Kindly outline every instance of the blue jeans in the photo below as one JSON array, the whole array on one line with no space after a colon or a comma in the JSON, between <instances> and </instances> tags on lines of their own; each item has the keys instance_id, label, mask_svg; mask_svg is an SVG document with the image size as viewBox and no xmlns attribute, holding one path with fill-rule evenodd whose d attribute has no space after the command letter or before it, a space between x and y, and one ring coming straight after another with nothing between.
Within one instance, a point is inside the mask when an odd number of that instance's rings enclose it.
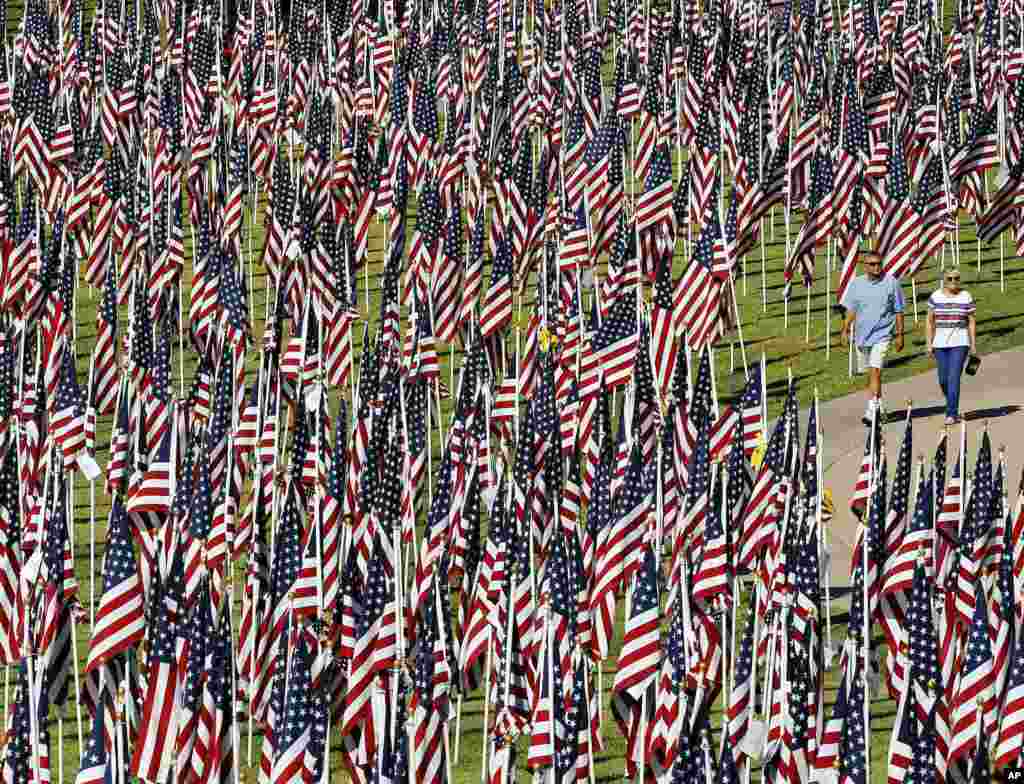
<instances>
[{"instance_id":1,"label":"blue jeans","mask_svg":"<svg viewBox=\"0 0 1024 784\"><path fill-rule=\"evenodd\" d=\"M941 348L935 348L939 384L946 399L946 416L951 417L957 417L959 410L960 386L962 373L968 354L968 347L964 346Z\"/></svg>"}]
</instances>

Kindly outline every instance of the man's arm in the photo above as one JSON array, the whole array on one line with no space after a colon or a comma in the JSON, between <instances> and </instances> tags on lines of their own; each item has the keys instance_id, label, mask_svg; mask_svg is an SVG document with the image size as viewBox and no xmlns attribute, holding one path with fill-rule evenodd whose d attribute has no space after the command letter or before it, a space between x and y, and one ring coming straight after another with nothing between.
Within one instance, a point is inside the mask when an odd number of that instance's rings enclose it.
<instances>
[{"instance_id":1,"label":"man's arm","mask_svg":"<svg viewBox=\"0 0 1024 784\"><path fill-rule=\"evenodd\" d=\"M852 308L848 307L845 314L844 322L842 326L840 337L840 345L846 345L849 338L850 329L856 317L855 311Z\"/></svg>"},{"instance_id":2,"label":"man's arm","mask_svg":"<svg viewBox=\"0 0 1024 784\"><path fill-rule=\"evenodd\" d=\"M895 349L897 352L903 350L904 346L904 317L903 313L897 313L895 317Z\"/></svg>"}]
</instances>

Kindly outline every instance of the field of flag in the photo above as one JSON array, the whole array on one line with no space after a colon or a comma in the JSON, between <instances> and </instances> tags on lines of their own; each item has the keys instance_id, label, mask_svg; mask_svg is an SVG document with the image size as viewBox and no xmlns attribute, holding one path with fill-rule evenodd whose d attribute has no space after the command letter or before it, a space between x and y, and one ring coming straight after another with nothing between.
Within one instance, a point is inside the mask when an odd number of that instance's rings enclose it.
<instances>
[{"instance_id":1,"label":"field of flag","mask_svg":"<svg viewBox=\"0 0 1024 784\"><path fill-rule=\"evenodd\" d=\"M927 369L917 312L945 266L959 264L979 306L979 347L992 352L1024 338L1024 7L1013 1L856 0L568 1L252 0L32 1L0 8L0 657L5 666L0 771L2 784L230 784L592 782L630 778L653 782L980 782L1020 757L1024 742L1024 519L1004 457L981 429L950 431L938 445L914 443L911 421L868 426L857 484L824 492L828 426L816 404L854 389L833 306L852 277L857 248L877 248L914 307L906 356L894 358L889 378ZM827 570L829 520L852 514L861 520L851 574L833 594ZM901 442L891 476L882 453L883 438Z\"/></svg>"}]
</instances>

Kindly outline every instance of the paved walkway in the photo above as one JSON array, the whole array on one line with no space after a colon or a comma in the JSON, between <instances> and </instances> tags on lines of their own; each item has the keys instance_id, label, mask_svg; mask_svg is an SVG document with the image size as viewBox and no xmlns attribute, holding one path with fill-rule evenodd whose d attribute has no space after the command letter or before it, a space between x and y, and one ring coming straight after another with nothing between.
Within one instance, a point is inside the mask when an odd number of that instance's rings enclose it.
<instances>
[{"instance_id":1,"label":"paved walkway","mask_svg":"<svg viewBox=\"0 0 1024 784\"><path fill-rule=\"evenodd\" d=\"M1005 445L1007 454L1009 502L1014 503L1024 454L1024 349L1014 349L984 356L979 374L975 378L964 376L961 394L961 411L967 423L968 454L972 465L982 428L987 421L994 452ZM861 420L865 409L866 393L860 392L821 404L820 415L824 433L824 486L832 490L836 509L828 532L831 549L832 585L847 587L850 583L850 563L858 523L849 510L849 500L861 462L866 438L866 429ZM915 457L924 454L929 465L943 427L944 402L933 370L928 373L890 383L883 383L883 394L889 415L884 434L890 481L893 475L906 418L907 400L912 400L913 442ZM950 469L958 451L954 441L947 458ZM804 422L800 432L805 432L806 412L802 412Z\"/></svg>"}]
</instances>

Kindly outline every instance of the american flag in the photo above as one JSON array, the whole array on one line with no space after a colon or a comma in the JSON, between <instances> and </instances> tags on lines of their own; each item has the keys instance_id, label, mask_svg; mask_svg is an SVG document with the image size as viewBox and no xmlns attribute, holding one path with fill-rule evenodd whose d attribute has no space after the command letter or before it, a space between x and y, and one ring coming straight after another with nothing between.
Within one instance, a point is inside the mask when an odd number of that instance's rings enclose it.
<instances>
[{"instance_id":1,"label":"american flag","mask_svg":"<svg viewBox=\"0 0 1024 784\"><path fill-rule=\"evenodd\" d=\"M974 753L978 745L979 734L983 732L985 738L991 737L998 713L998 698L994 691L994 677L987 603L980 581L975 587L974 609L965 649L960 656L957 679L950 708L951 740L948 757L950 766Z\"/></svg>"},{"instance_id":2,"label":"american flag","mask_svg":"<svg viewBox=\"0 0 1024 784\"><path fill-rule=\"evenodd\" d=\"M787 261L785 273L787 281L791 279L797 264L800 264L802 282L806 285L811 285L814 275L815 250L826 243L833 230L833 171L831 157L820 149L813 158L811 166L811 190L805 220L796 238L792 253Z\"/></svg>"},{"instance_id":3,"label":"american flag","mask_svg":"<svg viewBox=\"0 0 1024 784\"><path fill-rule=\"evenodd\" d=\"M709 514L715 513L711 504L711 487L709 449L709 430L706 415L697 420L697 434L695 447L690 457L685 499L682 514L677 523L673 553L673 560L670 581L669 606L674 601L676 593L683 589L684 553L688 553L696 537L701 537Z\"/></svg>"},{"instance_id":4,"label":"american flag","mask_svg":"<svg viewBox=\"0 0 1024 784\"><path fill-rule=\"evenodd\" d=\"M148 676L136 742L130 768L132 774L151 781L166 781L174 753L173 732L177 700L178 670L176 647L177 643L177 625L170 616L163 602L153 601L159 617L148 618L147 635L149 641L147 666Z\"/></svg>"},{"instance_id":5,"label":"american flag","mask_svg":"<svg viewBox=\"0 0 1024 784\"><path fill-rule=\"evenodd\" d=\"M933 158L925 170L912 201L912 206L919 216L920 228L917 250L913 261L908 267L906 274L913 277L930 258L938 254L946 240L947 233L946 216L949 212L948 195L939 158ZM983 232L979 226L979 237Z\"/></svg>"},{"instance_id":6,"label":"american flag","mask_svg":"<svg viewBox=\"0 0 1024 784\"><path fill-rule=\"evenodd\" d=\"M308 650L305 636L299 634L290 653L290 663L283 705L283 714L277 723L278 731L274 739L276 750L270 775L271 784L290 784L296 781L316 781L320 779L328 729L327 708L322 696L311 688L310 665L311 654Z\"/></svg>"},{"instance_id":7,"label":"american flag","mask_svg":"<svg viewBox=\"0 0 1024 784\"><path fill-rule=\"evenodd\" d=\"M632 297L620 297L609 316L602 324L593 340L593 347L598 356L603 372L605 389L611 389L628 383L632 375L639 342L639 332L637 320L637 303Z\"/></svg>"},{"instance_id":8,"label":"american flag","mask_svg":"<svg viewBox=\"0 0 1024 784\"><path fill-rule=\"evenodd\" d=\"M727 716L728 728L727 746L739 749L749 730L750 722L756 711L755 697L756 682L753 675L754 651L755 612L752 608L748 613L734 665L731 691L728 698Z\"/></svg>"},{"instance_id":9,"label":"american flag","mask_svg":"<svg viewBox=\"0 0 1024 784\"><path fill-rule=\"evenodd\" d=\"M115 411L120 376L116 359L117 320L116 305L116 292L113 273L113 264L107 272L100 306L97 310L97 322L96 344L92 354L91 389L90 399L100 415L109 415Z\"/></svg>"},{"instance_id":10,"label":"american flag","mask_svg":"<svg viewBox=\"0 0 1024 784\"><path fill-rule=\"evenodd\" d=\"M993 495L993 484L991 450L988 433L984 432L976 463L973 486L959 533L959 550L955 578L956 611L965 628L969 624L974 613L975 585L981 572L989 531L989 516Z\"/></svg>"},{"instance_id":11,"label":"american flag","mask_svg":"<svg viewBox=\"0 0 1024 784\"><path fill-rule=\"evenodd\" d=\"M446 692L446 663L444 657L443 644L436 625L444 620L437 617L434 600L431 596L429 603L424 604L415 650L413 715L415 724L413 734L413 757L417 780L430 784L436 784L444 780L446 745L443 741L448 710Z\"/></svg>"},{"instance_id":12,"label":"american flag","mask_svg":"<svg viewBox=\"0 0 1024 784\"><path fill-rule=\"evenodd\" d=\"M740 415L731 405L727 405L722 408L721 413L711 426L709 438L709 445L710 457L712 461L720 459L732 440L734 431L740 424Z\"/></svg>"},{"instance_id":13,"label":"american flag","mask_svg":"<svg viewBox=\"0 0 1024 784\"><path fill-rule=\"evenodd\" d=\"M693 256L686 270L676 284L675 311L680 329L685 327L688 342L691 348L698 351L711 344L718 336L720 328L720 303L722 283L712 275L713 268L725 262L724 245L717 213L713 210L711 216L705 224L697 241L693 247Z\"/></svg>"},{"instance_id":14,"label":"american flag","mask_svg":"<svg viewBox=\"0 0 1024 784\"><path fill-rule=\"evenodd\" d=\"M718 503L710 504L705 523L700 561L692 580L692 598L696 600L711 600L729 592L731 574L729 544L729 532L723 520L723 515L719 513L724 499L718 499ZM731 478L724 470L719 472L722 476L712 481L721 486ZM694 478L698 481L702 481L701 472L699 466ZM699 450L695 455L695 459L700 455Z\"/></svg>"},{"instance_id":15,"label":"american flag","mask_svg":"<svg viewBox=\"0 0 1024 784\"><path fill-rule=\"evenodd\" d=\"M0 767L0 774L8 784L45 784L50 781L49 753L50 749L49 732L45 722L38 722L42 726L33 727L36 723L32 718L32 712L39 709L42 687L40 681L34 678L33 688L29 687L28 668L23 668L20 672L13 695L8 739Z\"/></svg>"},{"instance_id":16,"label":"american flag","mask_svg":"<svg viewBox=\"0 0 1024 784\"><path fill-rule=\"evenodd\" d=\"M912 208L909 196L910 184L902 145L897 144L892 147L889 163L887 190L887 205L879 231L879 252L883 256L885 274L894 277L902 277L914 264L914 258L917 254L922 217Z\"/></svg>"},{"instance_id":17,"label":"american flag","mask_svg":"<svg viewBox=\"0 0 1024 784\"><path fill-rule=\"evenodd\" d=\"M71 613L76 608L67 472L108 447L112 514L84 702L99 718L80 784L130 777L129 765L149 781L222 782L234 774L235 699L242 695L265 744L258 777L266 784L320 780L330 709L344 731L338 749L353 783L447 778L453 661L466 694L489 666L488 784L509 784L517 771L515 736L530 734L535 773L561 784L587 779L602 716L591 664L615 652L617 593L635 583L613 710L625 733L628 774L736 781L736 750L757 712L770 723L763 777L801 784L812 768L836 768L850 784L866 779L865 673L860 619L878 601L894 688L905 684L893 747L892 784L982 777L987 763L961 750L950 768L951 710L971 671L966 626L986 609L999 718L972 732L997 742L1002 765L1020 758L1017 582L1024 562L1024 512L1006 522L996 481L980 469L970 502L963 465L947 485L943 454L910 511L909 429L887 509L879 460L869 461L852 505L874 510L861 535L870 563L851 580L872 596L856 596L838 707L821 727L822 684L816 409L801 463L795 390L766 444L763 365L727 407L712 401L709 354L701 358L692 394L677 340L704 351L733 327L733 277L775 211L804 216L787 272L813 278L816 250L836 239L841 300L862 241L877 233L891 271L913 275L940 251L961 207L974 215L982 240L1013 226L1024 249L1020 193L1024 87L1020 52L1003 52L998 27L1020 28L993 0L959 11L949 42L931 33L932 3L853 4L848 17L805 0L667 8L612 2L605 24L582 5L445 4L440 15L401 8L298 7L287 36L265 0L247 9L192 8L175 22L99 7L90 32L71 6L29 4L10 59L0 58L0 101L11 163L0 177L0 249L10 364L0 368L0 443L9 447L0 468L0 659L16 661L27 627L43 667L37 683L20 676L4 759L6 784L45 784L49 722L30 722L33 699L46 709L70 692ZM726 646L716 613L738 569L755 571L758 589L736 659L724 749L712 754L708 711L720 687ZM249 549L234 674L226 561ZM246 353L262 273L273 292L259 366ZM78 260L97 295L96 333L74 327L89 293L75 289ZM440 376L464 368L451 412L435 404ZM394 538L413 544L425 513L428 521L418 559L404 568ZM943 590L937 631L922 586L934 570ZM684 221L691 230L682 272L673 274L675 234ZM662 587L654 538L669 542L672 569ZM991 200L985 173L1001 161L1010 174ZM658 630L661 589L670 591L668 638ZM523 352L512 324L517 299L526 307ZM752 671L767 671L764 705L755 707ZM137 669L125 665L145 628L150 638ZM191 262L187 325L177 281ZM327 417L351 391L332 445ZM361 353L349 333L357 315L368 319ZM80 395L77 359L90 359L87 396ZM391 666L413 651L413 682ZM43 591L29 591L37 562L44 561ZM175 401L176 364L191 394ZM545 622L536 600L548 591L553 611ZM765 450L754 482L747 462ZM613 48L614 82L601 64ZM125 679L127 702L112 697Z\"/></svg>"},{"instance_id":18,"label":"american flag","mask_svg":"<svg viewBox=\"0 0 1024 784\"><path fill-rule=\"evenodd\" d=\"M849 694L839 749L838 762L840 780L845 784L866 784L867 764L866 753L868 728L865 724L865 713L864 708L867 697L867 678L862 664L856 664L855 673L850 681ZM855 618L851 612L851 619Z\"/></svg>"},{"instance_id":19,"label":"american flag","mask_svg":"<svg viewBox=\"0 0 1024 784\"><path fill-rule=\"evenodd\" d=\"M636 228L641 233L651 231L665 225L671 225L673 219L672 206L673 195L671 162L667 145L659 144L654 151L649 172L646 179L645 189L638 199L636 209Z\"/></svg>"},{"instance_id":20,"label":"american flag","mask_svg":"<svg viewBox=\"0 0 1024 784\"><path fill-rule=\"evenodd\" d=\"M933 710L938 699L942 699L941 672L939 668L937 639L933 616L933 588L923 564L919 563L915 569L909 605L907 626L909 655L908 686L908 699L923 729L931 729L927 726L934 718Z\"/></svg>"},{"instance_id":21,"label":"american flag","mask_svg":"<svg viewBox=\"0 0 1024 784\"><path fill-rule=\"evenodd\" d=\"M999 721L999 727L996 745L993 756L993 764L998 767L1014 763L1019 760L1024 749L1024 646L1018 644L1013 647L1011 658L1009 675L1007 681Z\"/></svg>"},{"instance_id":22,"label":"american flag","mask_svg":"<svg viewBox=\"0 0 1024 784\"><path fill-rule=\"evenodd\" d=\"M645 534L648 515L653 498L655 473L652 465L644 465L639 448L633 449L620 496L614 510L609 509L610 520L602 527L597 540L590 603L590 610L594 618L598 641L606 641L610 637L614 616L615 594L622 582L630 579L632 572L630 567L640 566L635 561L637 549ZM607 655L607 649L603 648L602 656ZM598 492L608 492L601 488Z\"/></svg>"},{"instance_id":23,"label":"american flag","mask_svg":"<svg viewBox=\"0 0 1024 784\"><path fill-rule=\"evenodd\" d=\"M952 155L948 165L951 180L955 183L972 174L981 173L998 163L998 148L997 119L995 110L978 103L971 115L967 140L959 150Z\"/></svg>"},{"instance_id":24,"label":"american flag","mask_svg":"<svg viewBox=\"0 0 1024 784\"><path fill-rule=\"evenodd\" d=\"M879 595L878 617L889 644L891 660L896 661L906 607L906 596L904 592L888 593L884 592L884 581L886 572L893 555L899 552L904 536L910 492L912 468L912 420L908 415L883 526L880 535L880 545L878 567L879 572L873 577L872 590ZM897 666L893 669L897 674L901 668Z\"/></svg>"},{"instance_id":25,"label":"american flag","mask_svg":"<svg viewBox=\"0 0 1024 784\"><path fill-rule=\"evenodd\" d=\"M933 567L932 561L934 530L934 467L927 478L919 483L915 507L910 523L898 547L887 560L882 588L883 594L910 590L915 576L915 570L920 560L930 574Z\"/></svg>"},{"instance_id":26,"label":"american flag","mask_svg":"<svg viewBox=\"0 0 1024 784\"><path fill-rule=\"evenodd\" d=\"M742 514L742 527L738 542L737 568L751 568L755 560L769 545L773 535L771 515L775 497L788 468L785 464L787 430L793 423L788 421L795 406L796 385L791 385L783 416L776 421L775 428L769 440L751 492Z\"/></svg>"},{"instance_id":27,"label":"american flag","mask_svg":"<svg viewBox=\"0 0 1024 784\"><path fill-rule=\"evenodd\" d=\"M655 374L655 385L662 397L668 394L675 367L677 350L676 333L676 317L672 278L671 257L663 257L657 267L651 315L651 333Z\"/></svg>"},{"instance_id":28,"label":"american flag","mask_svg":"<svg viewBox=\"0 0 1024 784\"><path fill-rule=\"evenodd\" d=\"M366 585L360 610L356 618L356 642L349 670L345 699L342 735L350 734L370 717L370 699L377 674L386 670L394 659L395 643L395 621L394 608L391 603L393 592L389 590L385 574L385 559L378 548L369 564Z\"/></svg>"},{"instance_id":29,"label":"american flag","mask_svg":"<svg viewBox=\"0 0 1024 784\"><path fill-rule=\"evenodd\" d=\"M945 487L935 524L934 561L936 581L938 585L946 586L952 574L955 549L959 539L959 532L963 516L962 506L963 502L962 496L963 490L960 472L960 458L958 457L949 480Z\"/></svg>"},{"instance_id":30,"label":"american flag","mask_svg":"<svg viewBox=\"0 0 1024 784\"><path fill-rule=\"evenodd\" d=\"M107 742L104 730L104 711L96 710L93 722L93 728L87 742L87 746L82 755L79 772L75 780L75 784L102 784L114 780L114 776L123 770L123 764L119 764L118 754L119 746L123 741L120 737L116 737L112 745L113 755L107 749Z\"/></svg>"},{"instance_id":31,"label":"american flag","mask_svg":"<svg viewBox=\"0 0 1024 784\"><path fill-rule=\"evenodd\" d=\"M85 448L85 413L81 392L76 379L70 346L65 351L55 402L53 417L50 422L50 431L60 449L65 467L74 467L77 463L77 455Z\"/></svg>"},{"instance_id":32,"label":"american flag","mask_svg":"<svg viewBox=\"0 0 1024 784\"><path fill-rule=\"evenodd\" d=\"M876 415L873 427L869 429L860 468L850 502L850 508L854 515L859 518L863 516L871 486L872 473L876 469L881 447L881 428Z\"/></svg>"},{"instance_id":33,"label":"american flag","mask_svg":"<svg viewBox=\"0 0 1024 784\"><path fill-rule=\"evenodd\" d=\"M659 630L660 614L657 574L653 550L649 545L644 545L640 569L636 572L629 612L626 621L622 648L619 655L613 691L625 691L638 702L657 673L660 656Z\"/></svg>"},{"instance_id":34,"label":"american flag","mask_svg":"<svg viewBox=\"0 0 1024 784\"><path fill-rule=\"evenodd\" d=\"M688 221L696 230L704 230L710 213L717 215L717 210L712 208L717 187L719 140L718 114L714 110L702 111L697 124L696 139L696 149L690 160L689 173L689 212Z\"/></svg>"},{"instance_id":35,"label":"american flag","mask_svg":"<svg viewBox=\"0 0 1024 784\"><path fill-rule=\"evenodd\" d=\"M588 265L591 257L589 232L583 206L581 205L574 214L571 222L562 237L558 258L558 269L560 273L572 275Z\"/></svg>"},{"instance_id":36,"label":"american flag","mask_svg":"<svg viewBox=\"0 0 1024 784\"><path fill-rule=\"evenodd\" d=\"M142 639L145 625L142 587L128 525L128 518L122 499L116 496L110 514L104 561L104 585L90 644L86 673L106 662L110 658L128 650Z\"/></svg>"},{"instance_id":37,"label":"american flag","mask_svg":"<svg viewBox=\"0 0 1024 784\"><path fill-rule=\"evenodd\" d=\"M483 302L480 318L480 330L483 337L488 337L505 327L512 318L513 274L513 262L510 245L507 238L503 237L498 240L498 246L491 265L491 281Z\"/></svg>"},{"instance_id":38,"label":"american flag","mask_svg":"<svg viewBox=\"0 0 1024 784\"><path fill-rule=\"evenodd\" d=\"M760 443L763 437L762 422L762 402L761 398L762 386L760 366L755 365L747 379L744 389L739 402L739 407L742 425L742 437L745 456L749 459Z\"/></svg>"},{"instance_id":39,"label":"american flag","mask_svg":"<svg viewBox=\"0 0 1024 784\"><path fill-rule=\"evenodd\" d=\"M794 67L794 42L792 36L787 35L782 43L781 66L776 90L774 126L776 145L789 136L789 127L795 110ZM791 0L786 6L788 15L792 4Z\"/></svg>"}]
</instances>

